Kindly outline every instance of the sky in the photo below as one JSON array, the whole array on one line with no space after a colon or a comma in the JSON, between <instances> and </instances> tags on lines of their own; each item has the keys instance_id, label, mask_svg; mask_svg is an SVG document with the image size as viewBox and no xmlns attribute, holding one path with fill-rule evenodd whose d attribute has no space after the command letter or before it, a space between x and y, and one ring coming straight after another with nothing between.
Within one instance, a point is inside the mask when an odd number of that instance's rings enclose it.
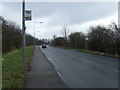
<instances>
[{"instance_id":1,"label":"sky","mask_svg":"<svg viewBox=\"0 0 120 90\"><path fill-rule=\"evenodd\" d=\"M118 3L116 2L26 2L26 4L25 8L28 9L32 10L32 20L30 21L26 21L26 33L28 33L32 35L34 35L34 29L35 31L35 36L40 39L44 39L42 38L48 39L52 39L53 35L59 36L63 36L62 35L63 26L65 25L69 31L69 33L74 32L79 32L88 33L89 31L90 26L103 25L107 26L113 22L113 21L117 23L118 21ZM22 6L21 2L2 2L2 4L0 4L0 10L1 12L2 9L2 13L0 12L0 15L1 15L6 19L14 22L20 26L21 28L22 24ZM42 23L34 23L36 22L44 22Z\"/></svg>"}]
</instances>

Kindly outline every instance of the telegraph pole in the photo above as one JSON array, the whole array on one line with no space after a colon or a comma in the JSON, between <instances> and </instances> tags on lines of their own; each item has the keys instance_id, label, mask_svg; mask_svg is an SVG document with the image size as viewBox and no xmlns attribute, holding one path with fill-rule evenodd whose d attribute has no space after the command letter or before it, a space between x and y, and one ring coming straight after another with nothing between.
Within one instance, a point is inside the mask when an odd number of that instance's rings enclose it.
<instances>
[{"instance_id":1,"label":"telegraph pole","mask_svg":"<svg viewBox=\"0 0 120 90\"><path fill-rule=\"evenodd\" d=\"M25 31L25 0L23 0L22 5L22 72L25 73L26 71L26 61L25 63L26 57L26 48L25 50L26 44Z\"/></svg>"}]
</instances>

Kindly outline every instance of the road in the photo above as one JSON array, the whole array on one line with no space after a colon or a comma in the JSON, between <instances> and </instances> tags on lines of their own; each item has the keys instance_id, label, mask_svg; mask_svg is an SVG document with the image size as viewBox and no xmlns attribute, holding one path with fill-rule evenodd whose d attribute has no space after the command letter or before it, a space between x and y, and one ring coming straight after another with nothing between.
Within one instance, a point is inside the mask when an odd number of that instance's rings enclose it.
<instances>
[{"instance_id":1,"label":"road","mask_svg":"<svg viewBox=\"0 0 120 90\"><path fill-rule=\"evenodd\" d=\"M68 87L73 88L118 88L118 59L106 57L104 56L96 55L88 53L80 52L76 51L72 49L66 49L51 47L48 46L46 49L41 49L53 65L54 66L56 70L64 81Z\"/></svg>"}]
</instances>

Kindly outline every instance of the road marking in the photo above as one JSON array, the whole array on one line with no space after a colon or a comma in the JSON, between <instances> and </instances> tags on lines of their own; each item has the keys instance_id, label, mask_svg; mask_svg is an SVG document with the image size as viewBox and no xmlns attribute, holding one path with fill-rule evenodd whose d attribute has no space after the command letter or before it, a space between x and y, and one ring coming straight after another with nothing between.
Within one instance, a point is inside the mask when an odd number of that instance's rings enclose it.
<instances>
[{"instance_id":1,"label":"road marking","mask_svg":"<svg viewBox=\"0 0 120 90\"><path fill-rule=\"evenodd\" d=\"M79 57L78 59L84 62L85 62L95 65L99 65L97 63L87 60L83 58L81 58ZM62 52L63 51L59 52L62 53L62 54L70 56L76 58L76 56L72 55L73 54ZM113 69L112 71L119 73L118 70ZM48 58L50 60L51 62L51 60L47 54L45 52L45 54ZM109 70L107 71L106 69L106 72L111 72ZM44 51L43 50L43 52L44 52Z\"/></svg>"},{"instance_id":2,"label":"road marking","mask_svg":"<svg viewBox=\"0 0 120 90\"><path fill-rule=\"evenodd\" d=\"M59 71L57 71L58 74L61 78L67 87L68 88L72 88L70 86L63 77L62 73Z\"/></svg>"},{"instance_id":3,"label":"road marking","mask_svg":"<svg viewBox=\"0 0 120 90\"><path fill-rule=\"evenodd\" d=\"M78 59L80 60L91 64L98 65L97 63L91 61L81 58ZM75 56L68 53L66 53L62 52L62 53L67 55L70 56L75 57ZM118 70L113 69L114 72L119 73ZM105 70L103 71L110 72L111 72L111 70Z\"/></svg>"},{"instance_id":4,"label":"road marking","mask_svg":"<svg viewBox=\"0 0 120 90\"><path fill-rule=\"evenodd\" d=\"M113 71L119 73L117 72L119 71L114 69Z\"/></svg>"},{"instance_id":5,"label":"road marking","mask_svg":"<svg viewBox=\"0 0 120 90\"><path fill-rule=\"evenodd\" d=\"M79 58L81 60L92 64L97 65L97 64L91 61L85 60L87 59Z\"/></svg>"},{"instance_id":6,"label":"road marking","mask_svg":"<svg viewBox=\"0 0 120 90\"><path fill-rule=\"evenodd\" d=\"M52 59L43 51L42 51L49 61L50 60Z\"/></svg>"},{"instance_id":7,"label":"road marking","mask_svg":"<svg viewBox=\"0 0 120 90\"><path fill-rule=\"evenodd\" d=\"M51 57L50 59L49 55L48 55L44 52L45 51L41 49L41 50L50 62L52 64L56 71L63 81L68 88L71 88L66 82L63 77L61 72L59 70L56 64L55 66L54 63L53 64Z\"/></svg>"},{"instance_id":8,"label":"road marking","mask_svg":"<svg viewBox=\"0 0 120 90\"><path fill-rule=\"evenodd\" d=\"M79 60L89 63L96 65L98 65L96 63L82 58L79 58ZM76 58L75 56L67 53L65 54Z\"/></svg>"},{"instance_id":9,"label":"road marking","mask_svg":"<svg viewBox=\"0 0 120 90\"><path fill-rule=\"evenodd\" d=\"M98 65L97 63L91 61L81 58L78 59L80 60L91 64ZM75 57L75 56L68 53L66 53L62 52L62 53L67 55L70 56ZM112 71L117 72L115 73L119 73L118 70L113 69ZM110 72L112 70L107 70L109 71L105 70L107 71L105 72Z\"/></svg>"},{"instance_id":10,"label":"road marking","mask_svg":"<svg viewBox=\"0 0 120 90\"><path fill-rule=\"evenodd\" d=\"M50 62L51 60L51 58L42 50L41 50L47 58Z\"/></svg>"}]
</instances>

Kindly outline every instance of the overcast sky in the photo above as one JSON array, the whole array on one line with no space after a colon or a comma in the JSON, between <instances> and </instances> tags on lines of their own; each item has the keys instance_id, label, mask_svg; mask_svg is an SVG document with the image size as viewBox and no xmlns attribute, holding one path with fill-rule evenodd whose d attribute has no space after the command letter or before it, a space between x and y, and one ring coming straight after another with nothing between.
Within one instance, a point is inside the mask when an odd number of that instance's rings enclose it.
<instances>
[{"instance_id":1,"label":"overcast sky","mask_svg":"<svg viewBox=\"0 0 120 90\"><path fill-rule=\"evenodd\" d=\"M34 34L34 28L35 26L36 36L36 37L41 39L42 38L51 39L54 34L58 36L61 36L62 34L62 29L63 25L66 25L68 28L70 33L71 32L80 31L84 33L86 33L89 31L89 27L92 26L94 26L100 24L104 25L108 25L113 21L115 21L117 24L118 16L118 3L116 2L27 2L26 5L26 9L31 9L32 11L32 21L26 21L26 25L27 29L26 32L32 35ZM10 20L15 22L19 25L21 26L22 21L21 18L21 2L5 2L3 3L2 4L2 10L1 8L0 9L2 11L2 15L5 19ZM42 23L38 23L34 24L34 22L44 22ZM1 5L0 6L1 7Z\"/></svg>"}]
</instances>

